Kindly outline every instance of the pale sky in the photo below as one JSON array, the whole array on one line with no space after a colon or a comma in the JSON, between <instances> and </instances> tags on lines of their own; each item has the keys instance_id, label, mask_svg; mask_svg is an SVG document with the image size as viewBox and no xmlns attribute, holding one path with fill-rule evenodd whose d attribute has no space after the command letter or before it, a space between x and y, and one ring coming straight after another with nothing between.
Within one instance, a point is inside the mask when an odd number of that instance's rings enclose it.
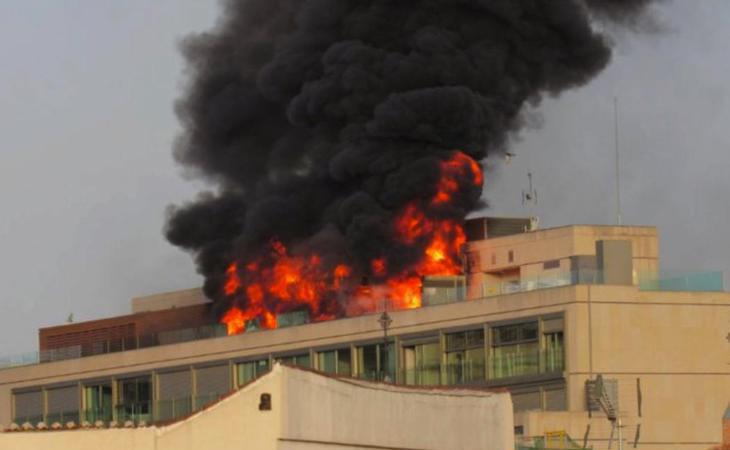
<instances>
[{"instance_id":1,"label":"pale sky","mask_svg":"<svg viewBox=\"0 0 730 450\"><path fill-rule=\"evenodd\" d=\"M37 349L37 328L63 323L71 312L77 321L129 313L131 297L200 285L190 256L167 244L162 235L165 206L192 198L205 185L184 179L171 156L170 144L180 129L173 112L173 100L180 95L184 67L176 44L186 34L211 28L219 10L215 1L187 0L66 0L62 1L6 0L0 3L0 279L5 287L0 298L0 357ZM531 170L540 196L537 212L544 227L575 223L611 224L615 219L613 128L613 97L619 96L623 217L626 224L658 225L661 237L661 254L666 270L730 270L729 204L730 126L730 58L726 47L730 41L730 3L725 0L673 0L658 8L666 31L651 35L617 32L615 60L603 74L586 87L543 102L537 109L542 125L525 131L512 149L517 155L507 167L500 161L487 174L486 195L493 215L526 215L519 196Z\"/></svg>"}]
</instances>

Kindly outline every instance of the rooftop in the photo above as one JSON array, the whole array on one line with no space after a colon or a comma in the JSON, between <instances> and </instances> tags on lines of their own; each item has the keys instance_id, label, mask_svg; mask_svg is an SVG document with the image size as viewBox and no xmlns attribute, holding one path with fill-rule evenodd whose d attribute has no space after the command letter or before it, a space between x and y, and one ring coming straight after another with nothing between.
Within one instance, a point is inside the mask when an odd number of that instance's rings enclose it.
<instances>
[{"instance_id":1,"label":"rooftop","mask_svg":"<svg viewBox=\"0 0 730 450\"><path fill-rule=\"evenodd\" d=\"M616 285L633 286L641 292L724 292L723 272L694 272L660 271L658 267L658 239L655 227L629 227L582 225L573 225L539 230L507 233L503 226L497 237L490 237L485 218L482 224L486 239L471 240L466 247L467 261L465 276L451 277L428 277L423 280L421 309L439 305L500 297L517 293L579 285ZM0 359L0 369L144 348L225 336L227 330L221 325L209 324L204 326L168 330L126 338L110 339L88 347L79 345L32 352ZM203 304L207 301L198 288L133 299L133 312L141 314L175 308L183 309ZM308 322L308 315L301 310L279 315L277 319L279 328L302 325ZM383 309L379 301L372 299L371 304L357 310L376 312ZM481 231L470 230L478 238ZM249 331L256 330L253 322ZM342 318L352 317L346 314Z\"/></svg>"}]
</instances>

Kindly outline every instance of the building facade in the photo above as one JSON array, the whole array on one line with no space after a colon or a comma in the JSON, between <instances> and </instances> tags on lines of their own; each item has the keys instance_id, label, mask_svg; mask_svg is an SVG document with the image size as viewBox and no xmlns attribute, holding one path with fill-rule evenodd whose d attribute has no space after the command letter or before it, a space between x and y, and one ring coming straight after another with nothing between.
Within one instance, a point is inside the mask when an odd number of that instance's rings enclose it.
<instances>
[{"instance_id":1,"label":"building facade","mask_svg":"<svg viewBox=\"0 0 730 450\"><path fill-rule=\"evenodd\" d=\"M291 326L227 337L199 336L184 342L158 341L149 347L0 369L0 422L127 420L164 421L187 415L268 371L275 360L329 373L363 379L386 379L398 384L426 386L469 386L508 389L513 397L515 433L529 447L529 439L562 432L578 443L597 449L609 447L611 425L592 399L591 382L600 373L622 419L624 444L638 447L684 450L705 449L723 440L715 418L722 416L730 396L730 348L725 338L730 322L730 294L723 292L722 274L665 274L659 271L657 232L653 227L572 226L528 232L489 234L489 226L472 222L465 277L424 279L423 308L391 312L387 347L377 314L306 324L290 321Z\"/></svg>"}]
</instances>

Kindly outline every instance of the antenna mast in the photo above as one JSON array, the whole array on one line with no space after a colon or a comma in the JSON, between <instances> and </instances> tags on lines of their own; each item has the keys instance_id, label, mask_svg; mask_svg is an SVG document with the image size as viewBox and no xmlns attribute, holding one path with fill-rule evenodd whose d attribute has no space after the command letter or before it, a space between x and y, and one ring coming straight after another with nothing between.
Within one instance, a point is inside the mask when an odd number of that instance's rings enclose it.
<instances>
[{"instance_id":1,"label":"antenna mast","mask_svg":"<svg viewBox=\"0 0 730 450\"><path fill-rule=\"evenodd\" d=\"M619 147L619 137L618 114L618 97L614 96L614 126L615 160L615 172L616 194L616 222L618 226L622 226L621 200L620 193L620 170Z\"/></svg>"}]
</instances>

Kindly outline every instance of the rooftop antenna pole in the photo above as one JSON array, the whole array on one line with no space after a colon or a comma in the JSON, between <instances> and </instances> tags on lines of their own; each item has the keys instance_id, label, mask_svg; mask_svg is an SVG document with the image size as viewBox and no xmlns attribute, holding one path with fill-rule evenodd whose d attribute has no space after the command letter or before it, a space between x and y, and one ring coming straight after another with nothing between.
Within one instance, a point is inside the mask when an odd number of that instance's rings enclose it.
<instances>
[{"instance_id":1,"label":"rooftop antenna pole","mask_svg":"<svg viewBox=\"0 0 730 450\"><path fill-rule=\"evenodd\" d=\"M522 190L522 205L525 206L527 204L530 218L530 224L529 228L524 231L534 231L538 228L539 224L539 218L534 215L534 206L536 206L538 202L537 191L533 186L533 176L532 172L528 172L528 191Z\"/></svg>"},{"instance_id":2,"label":"rooftop antenna pole","mask_svg":"<svg viewBox=\"0 0 730 450\"><path fill-rule=\"evenodd\" d=\"M615 173L616 195L616 222L618 226L622 226L621 200L620 193L620 170L619 147L619 137L618 114L618 97L614 96L614 132L615 154Z\"/></svg>"}]
</instances>

